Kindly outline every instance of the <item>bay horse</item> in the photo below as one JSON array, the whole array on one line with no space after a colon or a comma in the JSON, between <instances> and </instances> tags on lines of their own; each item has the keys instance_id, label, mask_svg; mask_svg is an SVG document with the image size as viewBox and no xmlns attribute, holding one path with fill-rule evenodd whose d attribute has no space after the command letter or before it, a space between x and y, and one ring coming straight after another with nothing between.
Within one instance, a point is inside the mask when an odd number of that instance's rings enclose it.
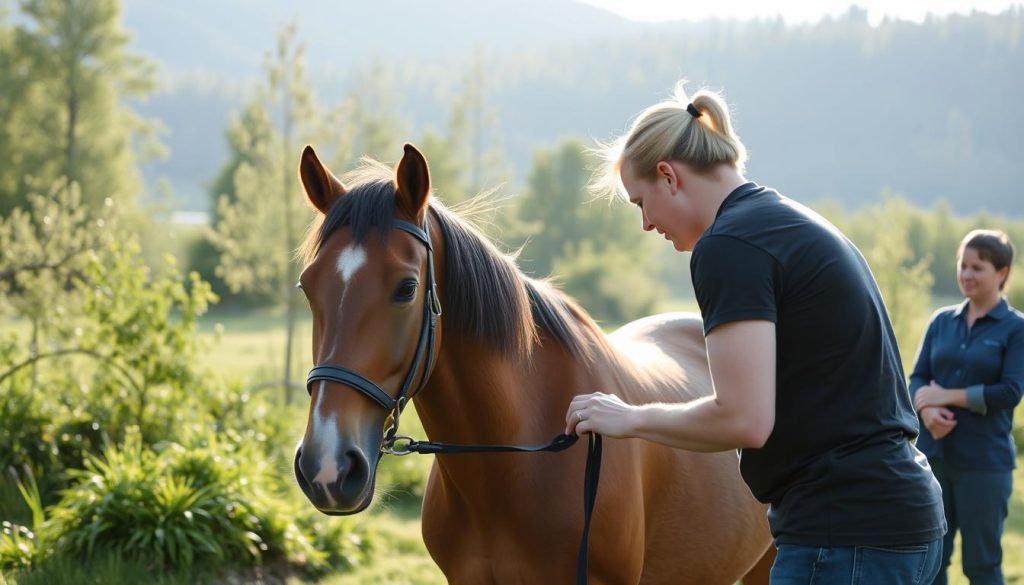
<instances>
[{"instance_id":1,"label":"bay horse","mask_svg":"<svg viewBox=\"0 0 1024 585\"><path fill-rule=\"evenodd\" d=\"M307 296L313 317L313 368L308 385L311 398L305 433L294 456L296 482L314 506L326 514L351 514L365 509L373 499L377 463L407 399L412 396L427 437L451 443L494 444L543 444L564 429L564 413L573 396L596 390L616 393L628 402L689 401L712 392L700 319L694 315L668 314L637 320L607 336L578 304L548 283L524 276L515 263L461 217L432 198L427 161L415 147L408 144L395 171L371 161L345 177L347 186L325 167L309 145L303 151L298 172L310 204L318 211L300 252L306 262L298 285ZM736 453L698 454L639 440L607 440L589 545L589 582L604 584L731 584L747 575L747 582L767 582L767 569L774 556L764 506L755 501L740 477ZM577 546L583 522L581 487L586 449L578 447L555 454L467 454L435 456L422 504L422 535L428 551L450 583L573 583Z\"/></svg>"}]
</instances>

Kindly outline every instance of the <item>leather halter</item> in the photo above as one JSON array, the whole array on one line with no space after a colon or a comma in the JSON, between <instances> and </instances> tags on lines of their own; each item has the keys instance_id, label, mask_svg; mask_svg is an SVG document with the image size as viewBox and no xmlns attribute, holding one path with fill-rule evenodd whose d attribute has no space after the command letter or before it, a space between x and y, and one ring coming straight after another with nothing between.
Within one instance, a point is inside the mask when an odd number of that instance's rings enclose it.
<instances>
[{"instance_id":1,"label":"leather halter","mask_svg":"<svg viewBox=\"0 0 1024 585\"><path fill-rule=\"evenodd\" d=\"M347 368L322 364L312 368L307 378L306 387L311 396L313 383L322 380L337 382L348 386L360 392L390 413L391 424L384 434L381 451L390 452L394 444L401 414L410 399L425 386L433 367L435 358L435 334L437 319L442 313L440 302L437 294L433 258L433 251L427 227L427 220L425 216L423 228L402 220L392 219L392 226L413 235L427 247L427 273L422 325L413 360L397 397L393 398L376 383L355 371ZM412 392L413 384L423 365L419 383Z\"/></svg>"}]
</instances>

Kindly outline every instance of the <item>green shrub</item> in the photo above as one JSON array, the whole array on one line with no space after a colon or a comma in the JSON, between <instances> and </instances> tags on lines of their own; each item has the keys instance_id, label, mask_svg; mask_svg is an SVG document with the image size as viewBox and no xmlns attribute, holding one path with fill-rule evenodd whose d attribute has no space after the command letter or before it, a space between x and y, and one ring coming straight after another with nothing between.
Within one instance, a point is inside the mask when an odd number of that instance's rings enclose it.
<instances>
[{"instance_id":1,"label":"green shrub","mask_svg":"<svg viewBox=\"0 0 1024 585\"><path fill-rule=\"evenodd\" d=\"M328 569L346 571L368 564L371 560L371 556L376 549L375 544L379 538L375 533L370 533L364 528L355 529L357 521L350 518L327 517L314 509L307 502L295 521L303 533L310 535L312 548L323 555L323 564L311 567L311 572L320 573Z\"/></svg>"},{"instance_id":2,"label":"green shrub","mask_svg":"<svg viewBox=\"0 0 1024 585\"><path fill-rule=\"evenodd\" d=\"M181 568L254 565L269 561L280 561L305 567L310 573L361 563L371 546L361 535L352 533L352 523L343 521L326 526L309 504L284 497L285 488L260 450L231 429L219 435L209 431L194 432L184 443L164 442L151 449L145 447L137 428L128 431L123 448L106 448L102 457L88 456L84 470L68 471L74 482L52 510L54 531L64 552L88 559L100 550L156 566Z\"/></svg>"},{"instance_id":3,"label":"green shrub","mask_svg":"<svg viewBox=\"0 0 1024 585\"><path fill-rule=\"evenodd\" d=\"M147 561L166 567L172 564L187 568L196 563L208 561L259 561L267 547L259 533L260 519L251 511L252 505L234 487L218 480L236 477L231 470L204 469L205 473L175 473L175 462L144 447L140 435L136 431L127 433L123 449L106 448L102 458L88 455L84 469L69 472L76 484L67 490L53 514L62 547L70 553L89 558L98 546L126 557ZM178 452L172 449L171 458Z\"/></svg>"},{"instance_id":4,"label":"green shrub","mask_svg":"<svg viewBox=\"0 0 1024 585\"><path fill-rule=\"evenodd\" d=\"M38 487L30 469L26 466L23 480L10 468L10 475L19 493L29 508L31 515L31 527L20 525L4 519L0 528L0 571L32 567L49 553L49 543L48 532L44 523L45 517Z\"/></svg>"},{"instance_id":5,"label":"green shrub","mask_svg":"<svg viewBox=\"0 0 1024 585\"><path fill-rule=\"evenodd\" d=\"M29 467L39 479L44 503L52 503L56 491L66 485L65 469L81 467L87 453L98 451L108 439L98 420L106 420L102 411L98 412L85 401L76 401L74 392L67 390L71 383L50 371L45 374L45 384L33 387L27 368L9 377L0 396L0 459L0 469Z\"/></svg>"},{"instance_id":6,"label":"green shrub","mask_svg":"<svg viewBox=\"0 0 1024 585\"><path fill-rule=\"evenodd\" d=\"M46 559L45 563L34 566L30 569L12 570L5 575L10 585L123 585L145 583L149 585L180 585L219 584L224 583L224 579L208 578L201 572L179 570L164 572L155 572L153 567L137 560L127 559L108 551L99 551L94 558L86 560L58 551Z\"/></svg>"},{"instance_id":7,"label":"green shrub","mask_svg":"<svg viewBox=\"0 0 1024 585\"><path fill-rule=\"evenodd\" d=\"M53 437L54 424L50 413L45 412L39 395L33 392L20 380L26 376L19 376L9 379L5 389L0 394L0 419L3 423L0 427L0 470L27 465L36 470L52 468L56 460L56 446Z\"/></svg>"}]
</instances>

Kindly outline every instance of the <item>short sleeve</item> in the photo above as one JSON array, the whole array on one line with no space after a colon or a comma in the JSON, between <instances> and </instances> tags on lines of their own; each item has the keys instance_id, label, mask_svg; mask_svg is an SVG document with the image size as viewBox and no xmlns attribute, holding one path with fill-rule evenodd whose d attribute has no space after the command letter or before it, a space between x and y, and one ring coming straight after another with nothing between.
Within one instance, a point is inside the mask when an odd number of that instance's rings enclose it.
<instances>
[{"instance_id":1,"label":"short sleeve","mask_svg":"<svg viewBox=\"0 0 1024 585\"><path fill-rule=\"evenodd\" d=\"M728 236L710 235L700 239L691 256L691 277L704 324L705 336L718 325L736 321L757 320L777 322L777 298L781 276L780 267L774 257L758 247L739 239Z\"/></svg>"}]
</instances>

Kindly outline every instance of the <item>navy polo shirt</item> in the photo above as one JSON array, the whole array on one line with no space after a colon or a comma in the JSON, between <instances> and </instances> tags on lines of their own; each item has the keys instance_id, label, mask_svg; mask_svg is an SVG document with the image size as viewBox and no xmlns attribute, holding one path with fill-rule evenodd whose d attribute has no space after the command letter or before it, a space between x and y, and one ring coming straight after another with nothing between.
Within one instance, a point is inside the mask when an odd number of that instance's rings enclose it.
<instances>
[{"instance_id":1,"label":"navy polo shirt","mask_svg":"<svg viewBox=\"0 0 1024 585\"><path fill-rule=\"evenodd\" d=\"M969 330L967 326L968 301L938 310L933 316L919 350L909 387L912 393L933 381L945 388L966 388L969 408L951 407L958 425L941 440L936 440L924 429L916 446L929 457L965 469L1001 471L1014 469L1016 451L1012 434L1013 410L1021 400L1024 383L1024 315L1009 306L1005 298L984 316L978 318Z\"/></svg>"},{"instance_id":2,"label":"navy polo shirt","mask_svg":"<svg viewBox=\"0 0 1024 585\"><path fill-rule=\"evenodd\" d=\"M698 240L691 257L692 278L707 334L724 323L747 320L764 320L776 323L775 426L762 449L741 449L740 472L755 497L770 504L768 518L776 542L817 546L892 545L929 542L944 535L945 527L940 488L924 457L910 441L918 434L918 422L908 393L897 346L881 295L865 260L856 247L822 216L770 189L749 182L733 191L722 203L715 220Z\"/></svg>"}]
</instances>

